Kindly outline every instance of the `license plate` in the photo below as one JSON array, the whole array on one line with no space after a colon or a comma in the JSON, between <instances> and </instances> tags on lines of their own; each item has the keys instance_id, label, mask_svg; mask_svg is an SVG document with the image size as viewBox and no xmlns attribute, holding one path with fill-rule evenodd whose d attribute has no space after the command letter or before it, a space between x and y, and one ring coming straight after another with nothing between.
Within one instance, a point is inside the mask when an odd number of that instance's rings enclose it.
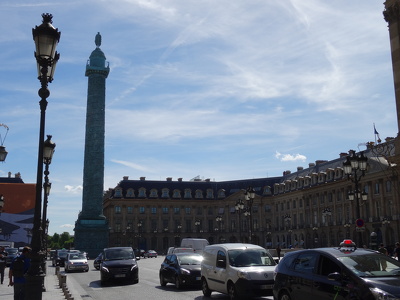
<instances>
[{"instance_id":1,"label":"license plate","mask_svg":"<svg viewBox=\"0 0 400 300\"><path fill-rule=\"evenodd\" d=\"M261 285L260 288L263 289L272 289L273 287L273 285Z\"/></svg>"},{"instance_id":2,"label":"license plate","mask_svg":"<svg viewBox=\"0 0 400 300\"><path fill-rule=\"evenodd\" d=\"M201 280L201 277L196 277L196 280Z\"/></svg>"},{"instance_id":3,"label":"license plate","mask_svg":"<svg viewBox=\"0 0 400 300\"><path fill-rule=\"evenodd\" d=\"M116 274L115 277L118 278L125 277L125 274Z\"/></svg>"}]
</instances>

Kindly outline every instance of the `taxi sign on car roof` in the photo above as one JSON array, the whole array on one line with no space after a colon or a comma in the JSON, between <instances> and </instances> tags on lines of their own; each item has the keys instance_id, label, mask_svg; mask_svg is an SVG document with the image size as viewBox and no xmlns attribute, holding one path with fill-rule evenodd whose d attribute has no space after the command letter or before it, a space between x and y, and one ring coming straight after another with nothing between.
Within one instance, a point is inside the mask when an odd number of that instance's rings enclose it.
<instances>
[{"instance_id":1,"label":"taxi sign on car roof","mask_svg":"<svg viewBox=\"0 0 400 300\"><path fill-rule=\"evenodd\" d=\"M339 250L344 251L352 251L352 252L356 250L357 248L355 243L350 239L345 239L340 244Z\"/></svg>"}]
</instances>

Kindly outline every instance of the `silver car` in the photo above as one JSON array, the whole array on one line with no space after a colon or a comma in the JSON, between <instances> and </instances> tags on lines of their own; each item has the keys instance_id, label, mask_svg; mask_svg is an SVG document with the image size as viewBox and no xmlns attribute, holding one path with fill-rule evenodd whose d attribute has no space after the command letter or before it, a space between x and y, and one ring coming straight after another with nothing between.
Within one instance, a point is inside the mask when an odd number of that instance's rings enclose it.
<instances>
[{"instance_id":1,"label":"silver car","mask_svg":"<svg viewBox=\"0 0 400 300\"><path fill-rule=\"evenodd\" d=\"M65 263L65 272L76 271L82 271L86 272L89 270L89 266L85 254L81 253L69 253L66 258Z\"/></svg>"}]
</instances>

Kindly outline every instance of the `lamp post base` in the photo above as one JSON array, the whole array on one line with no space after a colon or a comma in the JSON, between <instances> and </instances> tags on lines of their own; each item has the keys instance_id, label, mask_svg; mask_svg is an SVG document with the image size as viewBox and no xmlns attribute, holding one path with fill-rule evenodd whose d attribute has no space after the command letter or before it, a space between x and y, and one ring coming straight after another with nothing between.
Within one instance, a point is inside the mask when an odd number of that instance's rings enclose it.
<instances>
[{"instance_id":1,"label":"lamp post base","mask_svg":"<svg viewBox=\"0 0 400 300\"><path fill-rule=\"evenodd\" d=\"M25 274L26 283L25 296L25 300L42 300L43 285L45 274L33 275L31 275L27 274L26 276Z\"/></svg>"}]
</instances>

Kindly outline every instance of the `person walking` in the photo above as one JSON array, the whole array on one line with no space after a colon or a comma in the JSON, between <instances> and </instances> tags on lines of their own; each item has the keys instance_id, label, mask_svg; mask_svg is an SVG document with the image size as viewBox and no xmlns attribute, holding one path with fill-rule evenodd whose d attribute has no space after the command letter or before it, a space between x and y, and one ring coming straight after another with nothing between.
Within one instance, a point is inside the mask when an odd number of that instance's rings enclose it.
<instances>
[{"instance_id":1,"label":"person walking","mask_svg":"<svg viewBox=\"0 0 400 300\"><path fill-rule=\"evenodd\" d=\"M24 274L28 271L30 264L30 256L31 248L27 247L24 247L21 254L13 259L10 266L9 271L9 286L14 286L14 300L24 300L25 298L26 280Z\"/></svg>"},{"instance_id":2,"label":"person walking","mask_svg":"<svg viewBox=\"0 0 400 300\"><path fill-rule=\"evenodd\" d=\"M3 284L4 278L4 273L6 265L6 258L8 254L3 246L0 246L0 280L1 284Z\"/></svg>"},{"instance_id":3,"label":"person walking","mask_svg":"<svg viewBox=\"0 0 400 300\"><path fill-rule=\"evenodd\" d=\"M396 246L394 250L394 256L398 261L400 258L400 243L398 242L396 242L395 246Z\"/></svg>"}]
</instances>

